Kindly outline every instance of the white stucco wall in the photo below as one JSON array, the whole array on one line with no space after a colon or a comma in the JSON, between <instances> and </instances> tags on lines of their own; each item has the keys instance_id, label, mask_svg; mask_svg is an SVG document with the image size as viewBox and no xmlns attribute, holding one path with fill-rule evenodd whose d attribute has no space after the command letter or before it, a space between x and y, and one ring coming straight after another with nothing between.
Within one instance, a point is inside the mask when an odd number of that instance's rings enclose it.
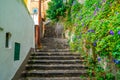
<instances>
[{"instance_id":1,"label":"white stucco wall","mask_svg":"<svg viewBox=\"0 0 120 80\"><path fill-rule=\"evenodd\" d=\"M23 0L0 0L0 27L1 27L5 30L1 31L0 32L0 80L11 80L11 79L14 75L17 70L23 61L31 47L34 47L34 23L32 19L28 13L26 9L22 3L21 1ZM16 61L14 61L14 48L15 42L17 42L21 44L20 55L20 60ZM6 32L10 32L12 34L11 39L11 48L5 48L5 40Z\"/></svg>"}]
</instances>

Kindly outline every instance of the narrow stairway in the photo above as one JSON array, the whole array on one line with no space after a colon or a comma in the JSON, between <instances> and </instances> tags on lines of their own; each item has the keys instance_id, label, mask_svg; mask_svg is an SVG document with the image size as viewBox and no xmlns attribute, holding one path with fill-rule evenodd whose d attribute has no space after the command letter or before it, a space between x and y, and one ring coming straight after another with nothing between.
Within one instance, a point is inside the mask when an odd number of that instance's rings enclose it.
<instances>
[{"instance_id":1,"label":"narrow stairway","mask_svg":"<svg viewBox=\"0 0 120 80\"><path fill-rule=\"evenodd\" d=\"M73 52L72 53L69 49L66 41L62 39L61 40L59 39L47 38L42 40L43 49L39 50L36 51L31 54L25 69L22 73L21 78L18 80L87 80L87 78L85 78L87 75L87 68L88 67L84 66L84 62L85 62L83 57L80 56L80 54ZM59 41L59 45L55 45L57 46L54 45L58 43ZM65 44L62 44L63 43Z\"/></svg>"}]
</instances>

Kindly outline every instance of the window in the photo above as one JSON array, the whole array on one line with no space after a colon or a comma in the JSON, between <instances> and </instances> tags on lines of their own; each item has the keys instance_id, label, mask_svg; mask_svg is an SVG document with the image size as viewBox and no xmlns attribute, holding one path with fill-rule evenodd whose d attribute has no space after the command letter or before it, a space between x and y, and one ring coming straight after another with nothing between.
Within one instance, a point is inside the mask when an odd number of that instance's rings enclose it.
<instances>
[{"instance_id":1,"label":"window","mask_svg":"<svg viewBox=\"0 0 120 80\"><path fill-rule=\"evenodd\" d=\"M20 43L15 42L14 53L14 61L21 59L20 58Z\"/></svg>"},{"instance_id":2,"label":"window","mask_svg":"<svg viewBox=\"0 0 120 80\"><path fill-rule=\"evenodd\" d=\"M8 32L6 34L6 42L5 47L7 48L11 48L11 34L12 33Z\"/></svg>"}]
</instances>

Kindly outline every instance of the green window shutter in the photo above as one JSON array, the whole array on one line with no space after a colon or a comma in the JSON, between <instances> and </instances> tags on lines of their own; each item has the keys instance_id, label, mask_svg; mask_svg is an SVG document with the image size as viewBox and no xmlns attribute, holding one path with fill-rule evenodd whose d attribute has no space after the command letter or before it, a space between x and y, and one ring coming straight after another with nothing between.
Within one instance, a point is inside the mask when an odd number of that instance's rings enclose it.
<instances>
[{"instance_id":1,"label":"green window shutter","mask_svg":"<svg viewBox=\"0 0 120 80\"><path fill-rule=\"evenodd\" d=\"M15 46L14 53L14 60L19 60L20 56L20 43L15 42Z\"/></svg>"}]
</instances>

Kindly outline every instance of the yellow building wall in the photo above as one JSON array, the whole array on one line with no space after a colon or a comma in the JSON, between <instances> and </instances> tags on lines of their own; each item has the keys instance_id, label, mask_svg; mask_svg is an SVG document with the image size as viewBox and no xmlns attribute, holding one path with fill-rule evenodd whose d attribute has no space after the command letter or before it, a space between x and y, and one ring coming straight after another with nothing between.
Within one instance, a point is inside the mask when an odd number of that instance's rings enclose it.
<instances>
[{"instance_id":1,"label":"yellow building wall","mask_svg":"<svg viewBox=\"0 0 120 80\"><path fill-rule=\"evenodd\" d=\"M30 1L26 0L25 1L25 4L26 2L27 6L30 6L28 7L31 15L32 13L33 15L33 9L35 8L39 9L39 2L38 1L40 0L28 0ZM44 18L46 14L46 10L48 9L48 2L52 0L42 0L41 3L41 12L42 18ZM28 2L29 4L27 4Z\"/></svg>"}]
</instances>

